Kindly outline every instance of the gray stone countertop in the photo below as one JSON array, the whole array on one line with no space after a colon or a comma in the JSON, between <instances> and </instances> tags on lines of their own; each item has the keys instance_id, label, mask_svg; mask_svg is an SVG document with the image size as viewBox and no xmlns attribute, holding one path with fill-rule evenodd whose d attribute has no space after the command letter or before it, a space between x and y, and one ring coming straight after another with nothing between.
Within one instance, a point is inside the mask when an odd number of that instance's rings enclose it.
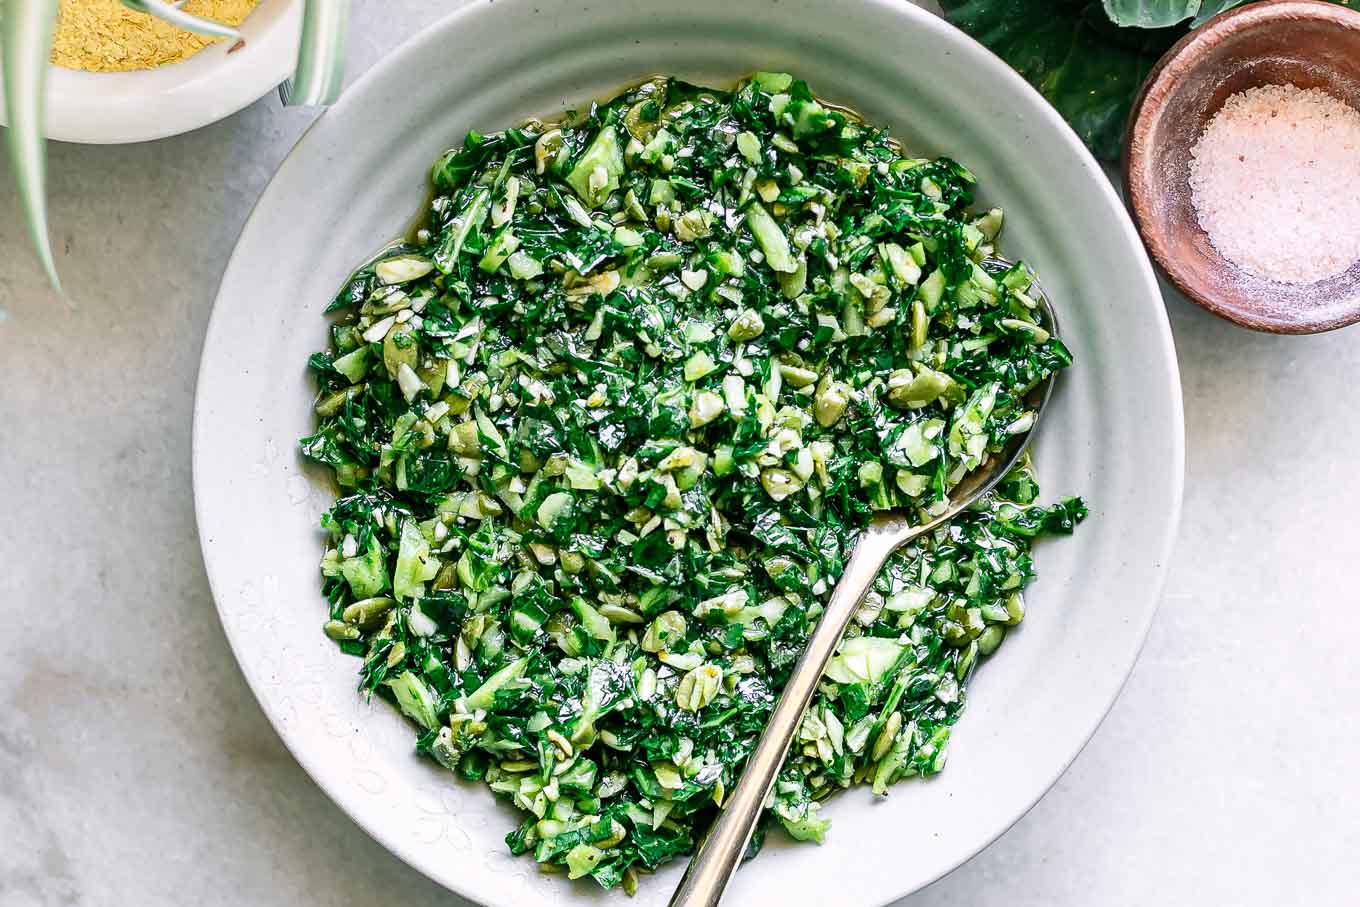
<instances>
[{"instance_id":1,"label":"gray stone countertop","mask_svg":"<svg viewBox=\"0 0 1360 907\"><path fill-rule=\"evenodd\" d=\"M333 806L284 750L240 676L219 626L202 567L192 507L189 454L192 395L205 324L226 258L256 196L312 116L268 97L223 122L175 139L125 147L50 147L51 216L59 266L79 309L66 308L50 294L28 248L8 173L0 184L0 614L0 905L448 905L461 903L386 852ZM1167 292L1184 384L1188 454L1184 522L1164 598L1144 652L1120 700L1089 746L1048 796L992 847L900 907L1089 907L1093 905L1342 905L1360 896L1360 529L1360 327L1321 336L1288 338L1253 334L1218 320ZM419 0L356 3L350 78L439 13Z\"/></svg>"}]
</instances>

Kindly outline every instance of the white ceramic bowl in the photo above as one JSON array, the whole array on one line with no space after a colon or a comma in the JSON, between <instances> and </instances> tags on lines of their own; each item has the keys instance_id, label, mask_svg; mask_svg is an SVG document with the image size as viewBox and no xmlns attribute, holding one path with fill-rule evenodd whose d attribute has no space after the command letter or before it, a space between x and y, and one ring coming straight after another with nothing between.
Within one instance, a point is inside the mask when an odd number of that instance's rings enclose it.
<instances>
[{"instance_id":1,"label":"white ceramic bowl","mask_svg":"<svg viewBox=\"0 0 1360 907\"><path fill-rule=\"evenodd\" d=\"M184 61L154 69L125 72L79 72L54 66L50 68L45 133L49 139L94 144L114 144L147 141L187 132L229 116L268 93L293 74L301 26L302 0L263 0L239 28L246 45L228 54L230 41L218 41ZM3 104L0 104L0 124L5 124Z\"/></svg>"},{"instance_id":2,"label":"white ceramic bowl","mask_svg":"<svg viewBox=\"0 0 1360 907\"><path fill-rule=\"evenodd\" d=\"M1130 671L1155 609L1179 514L1183 464L1181 399L1171 336L1154 276L1125 210L1098 166L1063 122L1024 81L969 38L903 0L626 0L500 0L466 4L367 73L302 139L259 201L226 271L206 342L198 387L194 439L195 495L204 557L224 625L245 675L281 736L307 771L352 818L406 861L453 890L497 907L623 902L584 883L539 874L532 860L510 857L502 841L517 819L483 787L463 783L413 752L413 730L385 703L364 704L355 692L357 664L321 634L325 608L318 589L319 515L331 498L321 476L300 462L295 441L313 427L306 357L327 342L323 307L354 265L405 228L425 197L428 165L472 127L486 132L578 105L658 71L719 85L755 69L792 70L830 100L846 103L893 130L914 152L954 154L979 176L983 202L1007 208L1003 249L1036 265L1056 303L1077 364L1062 376L1035 448L1047 495L1083 494L1093 513L1073 538L1041 543L1028 618L975 679L942 776L898 785L883 802L861 787L829 801L833 826L825 846L795 845L772 833L763 853L738 873L727 904L882 904L918 889L973 855L1015 821L1052 785L1094 731ZM681 869L674 864L658 877L645 877L635 905L664 905Z\"/></svg>"}]
</instances>

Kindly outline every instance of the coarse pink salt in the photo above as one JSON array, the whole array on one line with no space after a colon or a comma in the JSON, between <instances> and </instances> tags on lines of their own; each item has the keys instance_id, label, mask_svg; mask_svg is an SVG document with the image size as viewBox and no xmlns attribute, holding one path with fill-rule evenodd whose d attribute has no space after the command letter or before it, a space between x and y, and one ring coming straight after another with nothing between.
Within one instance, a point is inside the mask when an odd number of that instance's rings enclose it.
<instances>
[{"instance_id":1,"label":"coarse pink salt","mask_svg":"<svg viewBox=\"0 0 1360 907\"><path fill-rule=\"evenodd\" d=\"M1302 89L1289 84L1260 86L1232 95L1210 121L1191 152L1189 182L1199 223L1218 252L1243 270L1258 277L1289 284L1309 284L1340 274L1360 259L1360 111L1320 89Z\"/></svg>"}]
</instances>

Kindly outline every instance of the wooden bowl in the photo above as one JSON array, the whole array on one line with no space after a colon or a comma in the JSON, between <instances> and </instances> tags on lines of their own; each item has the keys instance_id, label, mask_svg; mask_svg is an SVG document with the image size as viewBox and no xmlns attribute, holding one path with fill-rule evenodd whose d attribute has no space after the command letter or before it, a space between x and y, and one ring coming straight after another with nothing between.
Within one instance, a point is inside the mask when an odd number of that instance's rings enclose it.
<instances>
[{"instance_id":1,"label":"wooden bowl","mask_svg":"<svg viewBox=\"0 0 1360 907\"><path fill-rule=\"evenodd\" d=\"M1291 83L1301 88L1320 88L1360 110L1360 13L1323 0L1283 0L1244 6L1213 19L1173 46L1154 68L1133 106L1124 151L1126 192L1139 230L1152 257L1185 296L1217 315L1255 330L1294 334L1328 331L1360 320L1360 262L1333 278L1306 286L1282 284L1250 275L1220 255L1198 223L1188 184L1190 152L1207 123L1231 95L1259 85Z\"/></svg>"}]
</instances>

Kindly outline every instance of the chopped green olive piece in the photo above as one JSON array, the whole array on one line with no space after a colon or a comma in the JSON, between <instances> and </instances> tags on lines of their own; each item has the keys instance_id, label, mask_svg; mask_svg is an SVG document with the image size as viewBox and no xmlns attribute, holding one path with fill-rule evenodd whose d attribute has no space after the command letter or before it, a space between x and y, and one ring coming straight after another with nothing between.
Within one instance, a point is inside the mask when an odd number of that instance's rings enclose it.
<instances>
[{"instance_id":1,"label":"chopped green olive piece","mask_svg":"<svg viewBox=\"0 0 1360 907\"><path fill-rule=\"evenodd\" d=\"M568 182L585 204L592 208L599 207L603 202L619 185L619 179L624 171L624 162L616 128L612 126L607 126L599 131L566 178Z\"/></svg>"},{"instance_id":2,"label":"chopped green olive piece","mask_svg":"<svg viewBox=\"0 0 1360 907\"><path fill-rule=\"evenodd\" d=\"M791 253L788 240L780 226L759 202L753 202L748 210L746 219L751 231L765 256L768 266L776 272L789 273L797 271L798 263Z\"/></svg>"}]
</instances>

